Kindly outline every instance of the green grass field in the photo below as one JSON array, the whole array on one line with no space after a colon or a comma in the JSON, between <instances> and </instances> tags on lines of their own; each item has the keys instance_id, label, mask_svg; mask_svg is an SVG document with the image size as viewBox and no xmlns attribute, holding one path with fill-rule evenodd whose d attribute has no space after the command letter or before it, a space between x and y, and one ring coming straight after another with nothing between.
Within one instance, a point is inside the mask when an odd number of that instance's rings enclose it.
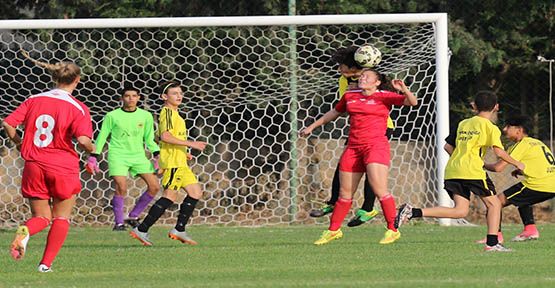
<instances>
[{"instance_id":1,"label":"green grass field","mask_svg":"<svg viewBox=\"0 0 555 288\"><path fill-rule=\"evenodd\" d=\"M154 227L151 231L152 247L144 247L125 233L113 232L108 228L72 228L65 244L53 266L54 273L37 273L36 268L42 254L46 233L42 232L31 239L25 259L16 263L9 256L8 249L14 231L0 230L0 243L5 251L0 259L0 287L223 287L313 286L334 287L499 287L554 287L555 225L540 225L541 240L522 243L507 243L516 250L511 253L486 253L473 241L484 236L486 227L443 227L419 223L402 227L402 239L391 245L378 245L385 228L378 225L368 225L356 228L344 227L345 237L324 246L316 246L312 244L326 226L246 228L192 226L189 230L200 245L188 247L166 237L169 227ZM505 227L505 237L509 238L520 232L521 227L514 225Z\"/></svg>"}]
</instances>

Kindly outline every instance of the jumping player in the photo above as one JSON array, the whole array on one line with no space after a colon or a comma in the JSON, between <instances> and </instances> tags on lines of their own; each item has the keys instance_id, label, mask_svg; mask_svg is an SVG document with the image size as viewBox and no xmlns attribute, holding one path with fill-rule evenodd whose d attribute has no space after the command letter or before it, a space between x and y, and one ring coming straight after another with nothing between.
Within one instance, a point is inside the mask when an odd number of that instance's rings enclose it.
<instances>
[{"instance_id":1,"label":"jumping player","mask_svg":"<svg viewBox=\"0 0 555 288\"><path fill-rule=\"evenodd\" d=\"M414 106L418 104L415 96L407 87L402 80L396 79L390 82L394 89L402 91L403 95L381 89L386 83L384 76L374 70L364 69L358 82L360 91L348 91L332 111L328 112L309 126L301 131L301 136L308 136L316 128L338 118L341 114L348 112L350 127L348 144L340 160L340 197L336 203L331 218L330 226L314 244L319 245L341 238L343 234L340 229L342 223L352 204L352 197L362 176L366 173L375 194L379 199L387 225L387 230L379 244L390 244L400 238L400 233L394 226L395 212L395 202L393 197L389 192L387 186L390 151L389 143L386 136L387 120L391 105L401 105Z\"/></svg>"}]
</instances>

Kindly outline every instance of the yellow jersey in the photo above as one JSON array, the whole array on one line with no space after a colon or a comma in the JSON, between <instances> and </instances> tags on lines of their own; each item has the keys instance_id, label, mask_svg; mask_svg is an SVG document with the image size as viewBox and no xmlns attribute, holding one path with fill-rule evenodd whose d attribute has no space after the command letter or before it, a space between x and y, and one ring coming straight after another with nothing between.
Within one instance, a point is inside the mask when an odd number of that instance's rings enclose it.
<instances>
[{"instance_id":1,"label":"yellow jersey","mask_svg":"<svg viewBox=\"0 0 555 288\"><path fill-rule=\"evenodd\" d=\"M508 149L510 156L519 161L525 164L524 177L526 178L521 182L527 188L538 191L555 193L555 160L552 151L541 141L530 137L526 137L515 144Z\"/></svg>"},{"instance_id":2,"label":"yellow jersey","mask_svg":"<svg viewBox=\"0 0 555 288\"><path fill-rule=\"evenodd\" d=\"M161 136L163 132L168 132L173 136L181 140L187 140L187 131L185 121L179 114L177 110L174 110L168 107L163 107L159 116L159 125L158 136ZM159 164L161 169L184 167L188 167L187 158L188 147L180 145L171 144L160 141L160 157Z\"/></svg>"},{"instance_id":3,"label":"yellow jersey","mask_svg":"<svg viewBox=\"0 0 555 288\"><path fill-rule=\"evenodd\" d=\"M447 163L445 170L445 179L483 180L486 179L486 173L483 167L484 163L483 159L486 148L494 146L503 149L503 146L500 139L501 135L501 131L488 119L478 116L461 121L458 126L456 137L456 146L452 154Z\"/></svg>"},{"instance_id":4,"label":"yellow jersey","mask_svg":"<svg viewBox=\"0 0 555 288\"><path fill-rule=\"evenodd\" d=\"M339 99L341 99L349 87L349 84L354 82L358 83L358 79L350 78L344 77L346 76L340 76L338 83L339 85L339 89L338 91L339 95ZM387 128L390 129L395 129L395 126L391 118L388 115L387 122Z\"/></svg>"}]
</instances>

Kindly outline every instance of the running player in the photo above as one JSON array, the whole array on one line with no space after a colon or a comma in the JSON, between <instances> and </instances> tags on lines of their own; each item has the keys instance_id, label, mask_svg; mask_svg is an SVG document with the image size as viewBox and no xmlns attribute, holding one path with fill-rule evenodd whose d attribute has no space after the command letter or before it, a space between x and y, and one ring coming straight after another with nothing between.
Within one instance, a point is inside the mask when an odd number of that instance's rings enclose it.
<instances>
[{"instance_id":1,"label":"running player","mask_svg":"<svg viewBox=\"0 0 555 288\"><path fill-rule=\"evenodd\" d=\"M390 244L400 238L400 233L394 226L395 212L395 202L387 187L389 162L390 162L390 149L386 134L388 114L392 105L402 105L413 106L417 105L417 99L402 80L396 79L390 82L395 90L402 91L403 95L388 91L381 90L387 83L382 75L375 70L364 69L358 82L361 91L350 91L344 95L334 109L328 112L309 126L301 131L301 136L308 136L316 128L336 119L346 111L350 117L349 121L350 125L349 140L339 164L340 174L340 196L335 205L331 219L330 226L314 244L321 245L342 237L341 225L352 204L352 197L362 176L366 174L375 194L379 199L387 225L387 230L379 244Z\"/></svg>"},{"instance_id":2,"label":"running player","mask_svg":"<svg viewBox=\"0 0 555 288\"><path fill-rule=\"evenodd\" d=\"M174 81L162 84L161 94L165 102L159 117L159 135L161 143L160 158L160 168L163 175L162 183L164 188L163 196L153 204L144 220L130 232L131 236L146 245L151 247L152 243L149 239L148 230L163 214L167 208L177 200L177 194L182 187L188 193L180 207L176 225L168 234L170 238L192 245L198 244L185 232L185 227L192 214L197 203L202 196L202 191L197 179L187 164L188 157L187 148L203 151L208 143L187 140L187 131L184 119L179 115L178 108L182 102L183 96L181 85Z\"/></svg>"},{"instance_id":3,"label":"running player","mask_svg":"<svg viewBox=\"0 0 555 288\"><path fill-rule=\"evenodd\" d=\"M107 113L103 120L101 129L96 141L96 152L88 158L87 170L92 173L99 171L98 160L108 137L110 137L108 152L109 175L113 178L115 185L115 192L112 200L112 204L115 220L114 231L122 231L126 230L124 222L135 228L138 223L138 217L160 190L158 178L153 173L158 167L159 146L154 142L154 133L153 118L151 113L137 107L140 97L139 90L133 87L124 87L121 98L123 106ZM128 215L127 219L124 219L124 198L127 193L127 177L130 171L133 177L139 175L147 185L147 190L140 196L135 205ZM147 158L144 150L145 144L154 157L154 166Z\"/></svg>"},{"instance_id":4,"label":"running player","mask_svg":"<svg viewBox=\"0 0 555 288\"><path fill-rule=\"evenodd\" d=\"M399 228L402 223L414 218L424 217L447 218L463 218L468 214L471 192L479 196L488 209L487 220L488 225L487 242L484 251L494 251L505 252L512 251L499 243L497 232L499 227L501 206L499 199L495 195L495 188L485 175L483 158L486 148L491 147L496 155L519 169L524 169L524 164L513 159L503 150L500 138L501 132L490 120L498 109L497 98L495 94L483 91L476 95L474 102L478 114L459 123L457 131L456 146L453 150L445 169L445 188L455 203L455 207L414 208L409 204L400 205L399 211L395 219L395 226Z\"/></svg>"},{"instance_id":5,"label":"running player","mask_svg":"<svg viewBox=\"0 0 555 288\"><path fill-rule=\"evenodd\" d=\"M22 178L21 188L23 197L29 200L32 216L26 223L18 228L10 249L11 256L17 260L23 258L26 252L26 247L30 237L50 226L43 256L38 267L38 272L51 272L51 266L66 238L70 225L70 216L76 201L76 196L81 190L79 159L71 139L77 139L78 144L89 153L94 151L94 146L91 141L92 135L92 124L89 110L86 106L71 95L80 81L81 70L76 64L69 62L62 62L54 64L48 64L31 59L27 53L23 51L24 56L49 71L56 85L55 89L31 96L6 118L2 124L9 137L17 145L25 162ZM20 125L25 126L23 140L18 135L15 128Z\"/></svg>"}]
</instances>

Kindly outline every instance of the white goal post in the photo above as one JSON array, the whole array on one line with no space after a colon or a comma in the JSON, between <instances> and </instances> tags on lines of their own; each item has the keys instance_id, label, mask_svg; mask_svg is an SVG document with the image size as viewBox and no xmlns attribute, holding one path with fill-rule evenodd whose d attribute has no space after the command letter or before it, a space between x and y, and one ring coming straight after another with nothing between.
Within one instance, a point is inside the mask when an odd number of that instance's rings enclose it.
<instances>
[{"instance_id":1,"label":"white goal post","mask_svg":"<svg viewBox=\"0 0 555 288\"><path fill-rule=\"evenodd\" d=\"M20 47L28 51L33 58L50 63L65 60L75 61L82 69L83 77L75 95L91 109L96 137L103 115L119 106L118 93L124 83L132 83L142 91L142 106L157 116L162 104L156 88L163 80L178 80L183 84L186 95L182 111L192 138L209 142L210 147L190 164L204 188L205 195L191 221L196 224L257 225L320 223L325 219L310 219L307 211L329 198L331 179L347 135L346 120L341 118L319 129L308 139L297 139L297 131L331 109L336 98L338 72L330 59L334 50L341 47L371 43L380 49L384 57L378 68L388 75L405 79L420 100L418 108L393 108L392 117L397 126L392 139L392 162L389 186L398 202L410 201L420 205L452 205L443 188L443 173L448 157L442 148L449 129L448 52L447 13L421 14L331 15L223 17L24 20L0 20L0 63L2 120L27 97L52 87L47 72L24 60L18 52ZM18 192L23 163L13 145L2 134L0 172L0 228L16 226L30 211ZM109 201L113 192L104 155L101 165L105 173L94 177L82 173L83 191L79 197L73 223L86 225L105 225L111 223L112 215ZM126 204L128 209L145 186L141 181L131 179ZM175 220L176 207L172 207L161 221L168 224Z\"/></svg>"}]
</instances>

